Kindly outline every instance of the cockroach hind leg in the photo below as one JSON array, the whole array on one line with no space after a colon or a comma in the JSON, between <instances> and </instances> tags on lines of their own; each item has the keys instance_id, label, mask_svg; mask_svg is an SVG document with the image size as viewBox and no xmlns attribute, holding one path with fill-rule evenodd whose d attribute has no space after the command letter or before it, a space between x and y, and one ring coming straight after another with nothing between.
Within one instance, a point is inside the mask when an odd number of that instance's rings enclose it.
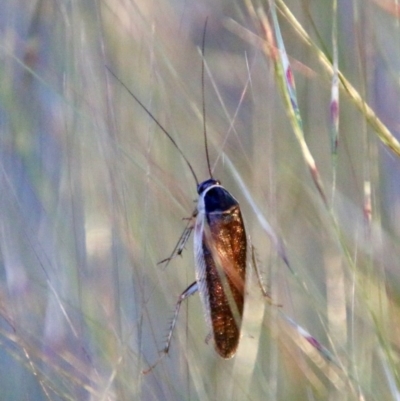
<instances>
[{"instance_id":1,"label":"cockroach hind leg","mask_svg":"<svg viewBox=\"0 0 400 401\"><path fill-rule=\"evenodd\" d=\"M198 291L198 285L196 281L195 281L185 289L185 291L180 295L176 304L174 314L172 319L167 337L166 343L163 350L159 352L162 353L161 354L154 364L153 364L147 369L141 372L144 374L151 372L166 355L168 355L171 343L173 333L175 328L179 313L181 305L184 300Z\"/></svg>"},{"instance_id":2,"label":"cockroach hind leg","mask_svg":"<svg viewBox=\"0 0 400 401\"><path fill-rule=\"evenodd\" d=\"M205 340L204 340L207 345L209 344L210 340L212 340L213 336L213 335L212 331L210 331L205 338Z\"/></svg>"},{"instance_id":3,"label":"cockroach hind leg","mask_svg":"<svg viewBox=\"0 0 400 401\"><path fill-rule=\"evenodd\" d=\"M251 247L252 257L252 261L256 274L258 283L261 290L262 294L269 304L271 306L280 307L284 306L282 304L278 304L273 301L272 298L269 293L265 288L262 277L257 264L255 253L255 248L252 244Z\"/></svg>"}]
</instances>

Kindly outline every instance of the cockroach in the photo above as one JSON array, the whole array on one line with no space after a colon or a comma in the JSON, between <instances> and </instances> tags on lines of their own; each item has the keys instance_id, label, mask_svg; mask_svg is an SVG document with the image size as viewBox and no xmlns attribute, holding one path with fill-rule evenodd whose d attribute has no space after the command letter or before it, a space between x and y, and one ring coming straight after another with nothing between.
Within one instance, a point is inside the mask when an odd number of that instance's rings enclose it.
<instances>
[{"instance_id":1,"label":"cockroach","mask_svg":"<svg viewBox=\"0 0 400 401\"><path fill-rule=\"evenodd\" d=\"M202 48L202 80L203 102L203 126L206 156L209 174L209 178L200 183L190 163L173 138L144 105L110 69L111 74L118 80L157 125L167 136L182 156L189 168L196 182L198 197L197 207L192 217L196 220L193 228L193 223L188 224L171 256L162 262L170 261L175 255L180 254L193 229L194 231L194 255L196 275L196 280L179 296L165 346L159 359L145 373L153 369L168 352L181 305L184 300L198 291L200 295L204 311L206 321L211 331L210 336L214 341L215 350L222 357L226 359L233 357L238 347L244 304L244 295L246 276L247 250L247 238L239 203L213 176L211 169L208 151L206 128L206 114L204 96L204 49L207 21L204 26Z\"/></svg>"}]
</instances>

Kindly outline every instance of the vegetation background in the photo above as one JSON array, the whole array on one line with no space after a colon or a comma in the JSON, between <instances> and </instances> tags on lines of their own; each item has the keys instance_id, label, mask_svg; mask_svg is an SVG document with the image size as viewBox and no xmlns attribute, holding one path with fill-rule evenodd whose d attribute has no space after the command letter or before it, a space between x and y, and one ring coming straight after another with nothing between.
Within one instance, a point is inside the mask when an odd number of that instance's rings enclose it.
<instances>
[{"instance_id":1,"label":"vegetation background","mask_svg":"<svg viewBox=\"0 0 400 401\"><path fill-rule=\"evenodd\" d=\"M400 147L392 136L399 136L400 7L396 0L270 0L105 0L101 1L3 0L0 16L0 376L1 400L399 400L400 204ZM250 276L241 345L235 358L225 361L216 355L211 341L206 345L207 329L197 294L182 307L169 355L145 376L142 372L155 362L163 346L178 295L195 279L191 239L182 255L164 267L157 263L170 255L195 207L196 187L188 167L172 143L105 67L112 69L171 134L201 180L208 177L203 141L200 50L203 27L207 17L205 99L209 145L214 174L240 202L257 262L274 304L265 302L252 272ZM289 70L282 70L287 53L298 93L294 99Z\"/></svg>"}]
</instances>

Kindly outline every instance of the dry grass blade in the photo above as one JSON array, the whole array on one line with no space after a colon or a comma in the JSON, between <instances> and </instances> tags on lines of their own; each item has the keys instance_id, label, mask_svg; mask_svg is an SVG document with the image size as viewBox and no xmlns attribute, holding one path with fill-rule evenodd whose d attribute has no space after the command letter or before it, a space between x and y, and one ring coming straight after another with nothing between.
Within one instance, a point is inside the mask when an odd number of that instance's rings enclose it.
<instances>
[{"instance_id":1,"label":"dry grass blade","mask_svg":"<svg viewBox=\"0 0 400 401\"><path fill-rule=\"evenodd\" d=\"M318 191L325 206L328 207L328 203L322 181L313 156L305 140L301 115L298 105L294 78L284 44L275 10L275 3L271 1L271 11L275 35L276 45L271 32L269 22L262 9L259 10L259 19L264 31L266 44L265 51L266 55L271 57L274 64L278 82L285 102L285 106L294 132L299 143L303 157L308 167L314 183Z\"/></svg>"},{"instance_id":2,"label":"dry grass blade","mask_svg":"<svg viewBox=\"0 0 400 401\"><path fill-rule=\"evenodd\" d=\"M374 111L362 97L359 93L339 70L338 74L340 82L340 88L344 90L362 114L363 114L370 125L375 131L382 143L390 149L398 156L400 156L400 144L383 122L378 118ZM282 0L276 0L279 5L279 9L295 30L301 39L316 53L321 64L326 70L330 76L334 76L334 68L331 61L328 58L318 47L312 40L308 34L297 20L290 10Z\"/></svg>"}]
</instances>

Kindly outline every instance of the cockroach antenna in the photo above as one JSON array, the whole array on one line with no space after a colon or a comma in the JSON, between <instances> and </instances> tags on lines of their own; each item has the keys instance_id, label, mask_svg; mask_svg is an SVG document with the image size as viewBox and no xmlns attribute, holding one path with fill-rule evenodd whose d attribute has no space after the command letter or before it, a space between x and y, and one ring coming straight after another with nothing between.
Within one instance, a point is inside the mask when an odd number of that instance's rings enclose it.
<instances>
[{"instance_id":1,"label":"cockroach antenna","mask_svg":"<svg viewBox=\"0 0 400 401\"><path fill-rule=\"evenodd\" d=\"M197 186L199 185L199 181L195 173L193 168L190 163L173 138L161 124L146 107L132 91L126 86L124 82L120 80L118 76L107 66L106 67L110 73L125 89L136 101L147 114L156 124L167 136L176 148L181 155L188 166L193 176Z\"/></svg>"},{"instance_id":2,"label":"cockroach antenna","mask_svg":"<svg viewBox=\"0 0 400 401\"><path fill-rule=\"evenodd\" d=\"M196 210L193 214L191 219L195 219L194 226L189 222L171 256L162 262L169 262L174 255L180 255L192 231L194 230L194 252L196 280L183 291L177 301L165 344L160 356L143 374L150 372L162 359L169 351L174 330L177 322L181 304L189 297L199 291L207 323L211 331L208 337L213 339L216 352L225 360L235 355L240 339L241 324L244 306L248 246L246 233L239 203L219 182L213 178L208 149L206 126L206 116L204 90L204 55L207 24L207 18L204 25L202 44L202 82L203 132L208 169L210 178L200 183L190 163L173 138L146 107L114 73L110 68L106 67L112 75L136 101L171 141L186 162L196 182L198 195ZM329 361L335 361L329 351L305 330L281 311L281 316L292 326ZM255 258L254 249L250 244L253 264L258 281L264 296L273 305L268 293L264 289ZM283 260L288 264L286 256Z\"/></svg>"},{"instance_id":3,"label":"cockroach antenna","mask_svg":"<svg viewBox=\"0 0 400 401\"><path fill-rule=\"evenodd\" d=\"M204 86L205 76L205 45L207 26L208 20L208 16L205 21L203 32L202 41L202 67L201 74L202 96L202 100L203 122L203 131L206 157L209 174L211 179L213 178L210 161L208 147L207 135L206 120L205 92Z\"/></svg>"},{"instance_id":4,"label":"cockroach antenna","mask_svg":"<svg viewBox=\"0 0 400 401\"><path fill-rule=\"evenodd\" d=\"M198 198L196 210L191 217L195 220L194 226L187 227L176 248L176 254L180 254L192 230L194 230L194 252L196 281L189 286L178 298L166 343L159 358L144 373L150 372L169 351L172 337L177 321L182 302L195 293L199 292L207 324L212 332L209 338L213 338L215 351L223 358L228 359L235 355L240 339L240 332L244 303L244 291L246 271L247 240L246 233L238 201L223 187L219 181L213 179L207 141L205 100L204 91L204 71L205 67L204 54L207 25L207 18L204 25L202 44L202 80L203 131L209 178L197 185ZM174 254L165 261L170 261Z\"/></svg>"},{"instance_id":5,"label":"cockroach antenna","mask_svg":"<svg viewBox=\"0 0 400 401\"><path fill-rule=\"evenodd\" d=\"M190 163L173 138L144 105L108 67L108 70L136 101L171 141L187 163L197 184L198 199L196 209L192 216L195 221L194 225L188 225L171 257L164 261L171 260L174 254L180 254L192 230L194 230L194 255L196 279L178 298L165 345L159 358L144 373L150 372L169 351L173 334L177 321L182 302L195 293L199 292L207 324L210 328L215 350L222 358L227 359L235 355L240 339L240 334L244 305L246 273L247 245L247 237L239 203L212 175L211 166L208 149L206 126L206 117L204 89L204 54L207 24L207 18L204 25L202 44L202 79L203 131L209 178L200 183Z\"/></svg>"}]
</instances>

